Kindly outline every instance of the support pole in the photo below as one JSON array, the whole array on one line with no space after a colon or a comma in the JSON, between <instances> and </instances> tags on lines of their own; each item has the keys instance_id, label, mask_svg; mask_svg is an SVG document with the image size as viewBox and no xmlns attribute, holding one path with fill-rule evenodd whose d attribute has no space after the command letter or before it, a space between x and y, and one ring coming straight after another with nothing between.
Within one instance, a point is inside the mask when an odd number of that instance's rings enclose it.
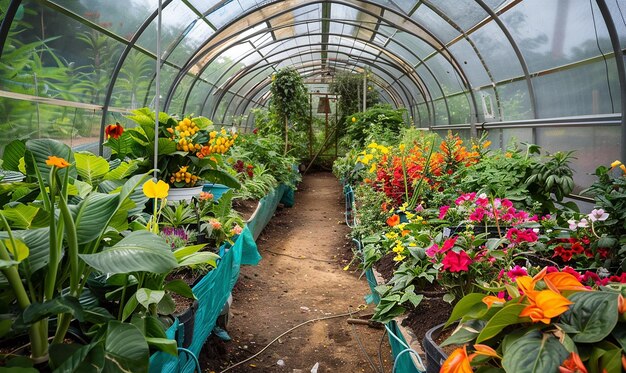
<instances>
[{"instance_id":1,"label":"support pole","mask_svg":"<svg viewBox=\"0 0 626 373\"><path fill-rule=\"evenodd\" d=\"M362 111L365 112L367 107L367 71L364 71L363 74L363 92L362 96L363 98L363 102Z\"/></svg>"},{"instance_id":2,"label":"support pole","mask_svg":"<svg viewBox=\"0 0 626 373\"><path fill-rule=\"evenodd\" d=\"M160 78L161 56L161 44L162 0L158 0L157 30L156 55L155 85L155 111L154 156L154 161L153 168L154 166L153 176L155 180L157 179L158 169L158 153L159 149L158 145L159 133L160 89Z\"/></svg>"}]
</instances>

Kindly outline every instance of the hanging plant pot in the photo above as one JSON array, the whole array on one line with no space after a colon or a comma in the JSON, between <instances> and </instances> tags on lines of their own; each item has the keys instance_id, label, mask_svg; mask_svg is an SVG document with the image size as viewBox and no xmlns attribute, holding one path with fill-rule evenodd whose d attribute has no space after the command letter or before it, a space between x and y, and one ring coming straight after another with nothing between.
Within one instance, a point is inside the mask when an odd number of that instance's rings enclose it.
<instances>
[{"instance_id":1,"label":"hanging plant pot","mask_svg":"<svg viewBox=\"0 0 626 373\"><path fill-rule=\"evenodd\" d=\"M192 197L198 197L203 190L203 186L195 186L197 187L177 188L170 188L167 198L167 202L172 202L184 200L187 201L191 201Z\"/></svg>"},{"instance_id":2,"label":"hanging plant pot","mask_svg":"<svg viewBox=\"0 0 626 373\"><path fill-rule=\"evenodd\" d=\"M221 196L229 190L232 188L222 184L208 183L202 187L202 191L207 192L213 194L213 200L215 201L219 200Z\"/></svg>"},{"instance_id":3,"label":"hanging plant pot","mask_svg":"<svg viewBox=\"0 0 626 373\"><path fill-rule=\"evenodd\" d=\"M424 338L423 342L423 346L426 356L426 373L436 373L440 371L441 366L448 356L436 343L435 340L440 334L443 328L444 324L440 324L428 330Z\"/></svg>"}]
</instances>

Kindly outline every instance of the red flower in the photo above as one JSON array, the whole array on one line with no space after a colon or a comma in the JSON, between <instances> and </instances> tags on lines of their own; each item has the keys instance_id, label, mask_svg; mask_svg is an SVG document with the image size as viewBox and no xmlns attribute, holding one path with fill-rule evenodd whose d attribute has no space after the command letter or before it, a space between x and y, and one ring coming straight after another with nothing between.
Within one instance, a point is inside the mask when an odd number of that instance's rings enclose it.
<instances>
[{"instance_id":1,"label":"red flower","mask_svg":"<svg viewBox=\"0 0 626 373\"><path fill-rule=\"evenodd\" d=\"M107 139L111 138L118 139L122 134L124 130L122 126L118 123L116 122L115 124L111 124L109 125L105 128L105 132Z\"/></svg>"},{"instance_id":2,"label":"red flower","mask_svg":"<svg viewBox=\"0 0 626 373\"><path fill-rule=\"evenodd\" d=\"M447 212L450 207L451 206L444 205L446 206L441 206L439 209L439 214L438 218L441 219L443 219L445 216Z\"/></svg>"},{"instance_id":3,"label":"red flower","mask_svg":"<svg viewBox=\"0 0 626 373\"><path fill-rule=\"evenodd\" d=\"M400 222L400 217L397 215L395 214L386 220L388 221L386 221L389 226L393 227L399 224Z\"/></svg>"},{"instance_id":4,"label":"red flower","mask_svg":"<svg viewBox=\"0 0 626 373\"><path fill-rule=\"evenodd\" d=\"M464 250L457 253L451 250L447 252L447 253L443 260L442 259L443 268L452 272L469 271L469 266L472 262L472 261Z\"/></svg>"}]
</instances>

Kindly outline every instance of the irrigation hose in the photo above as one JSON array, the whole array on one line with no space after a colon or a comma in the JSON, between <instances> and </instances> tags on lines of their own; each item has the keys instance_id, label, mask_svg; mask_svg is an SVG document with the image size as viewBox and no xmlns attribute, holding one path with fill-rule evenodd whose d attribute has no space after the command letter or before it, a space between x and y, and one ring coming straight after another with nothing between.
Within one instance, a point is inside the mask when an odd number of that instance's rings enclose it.
<instances>
[{"instance_id":1,"label":"irrigation hose","mask_svg":"<svg viewBox=\"0 0 626 373\"><path fill-rule=\"evenodd\" d=\"M367 352L363 344L362 343L354 324L350 324L351 329L353 333L353 335L361 351L366 358L368 362L368 363L374 372L375 373L381 373L377 368ZM351 315L355 313L356 312L351 312Z\"/></svg>"},{"instance_id":2,"label":"irrigation hose","mask_svg":"<svg viewBox=\"0 0 626 373\"><path fill-rule=\"evenodd\" d=\"M191 356L192 357L196 367L198 373L201 373L202 372L200 364L198 359L194 353L188 349L180 347L179 347L176 349L180 352L185 352Z\"/></svg>"},{"instance_id":3,"label":"irrigation hose","mask_svg":"<svg viewBox=\"0 0 626 373\"><path fill-rule=\"evenodd\" d=\"M278 336L270 342L258 352L244 360L230 366L229 366L219 373L224 373L257 357L262 353L274 343L284 336L296 329L309 323L331 319L350 316L355 312L347 312L345 313L317 318L308 320L297 325L284 332Z\"/></svg>"},{"instance_id":4,"label":"irrigation hose","mask_svg":"<svg viewBox=\"0 0 626 373\"><path fill-rule=\"evenodd\" d=\"M421 357L419 355L416 351L412 349L403 341L393 333L387 325L385 325L385 327L389 335L393 337L396 341L401 345L406 348L398 354L395 359L393 368L392 373L395 373L396 366L398 361L399 361L400 356L404 353L409 352L413 353L417 358L418 361L421 367L425 366L422 361Z\"/></svg>"}]
</instances>

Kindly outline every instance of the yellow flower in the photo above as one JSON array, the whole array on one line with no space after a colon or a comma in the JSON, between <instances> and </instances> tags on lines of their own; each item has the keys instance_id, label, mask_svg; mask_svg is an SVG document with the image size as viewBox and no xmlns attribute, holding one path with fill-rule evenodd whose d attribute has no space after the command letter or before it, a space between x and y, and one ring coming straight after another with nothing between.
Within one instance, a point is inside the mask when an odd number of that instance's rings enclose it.
<instances>
[{"instance_id":1,"label":"yellow flower","mask_svg":"<svg viewBox=\"0 0 626 373\"><path fill-rule=\"evenodd\" d=\"M398 254L400 254L404 251L404 247L402 245L398 245L396 246L391 250L394 252Z\"/></svg>"},{"instance_id":2,"label":"yellow flower","mask_svg":"<svg viewBox=\"0 0 626 373\"><path fill-rule=\"evenodd\" d=\"M488 140L484 143L483 144L483 148L486 148L490 146L492 142Z\"/></svg>"},{"instance_id":3,"label":"yellow flower","mask_svg":"<svg viewBox=\"0 0 626 373\"><path fill-rule=\"evenodd\" d=\"M376 171L376 163L373 163L369 170L370 173L372 173Z\"/></svg>"},{"instance_id":4,"label":"yellow flower","mask_svg":"<svg viewBox=\"0 0 626 373\"><path fill-rule=\"evenodd\" d=\"M389 149L386 147L381 145L377 148L383 153L381 154L387 154L389 153Z\"/></svg>"},{"instance_id":5,"label":"yellow flower","mask_svg":"<svg viewBox=\"0 0 626 373\"><path fill-rule=\"evenodd\" d=\"M397 238L398 237L398 233L394 232L389 232L385 234L385 237L391 240L393 240Z\"/></svg>"},{"instance_id":6,"label":"yellow flower","mask_svg":"<svg viewBox=\"0 0 626 373\"><path fill-rule=\"evenodd\" d=\"M399 146L399 150L402 152L404 152L405 148L405 144L400 144Z\"/></svg>"},{"instance_id":7,"label":"yellow flower","mask_svg":"<svg viewBox=\"0 0 626 373\"><path fill-rule=\"evenodd\" d=\"M406 257L406 256L399 254L397 255L393 258L394 261L399 262L405 259Z\"/></svg>"},{"instance_id":8,"label":"yellow flower","mask_svg":"<svg viewBox=\"0 0 626 373\"><path fill-rule=\"evenodd\" d=\"M70 164L64 159L59 157L53 156L49 156L47 161L46 159L46 164L49 166L60 168L64 168L69 166Z\"/></svg>"},{"instance_id":9,"label":"yellow flower","mask_svg":"<svg viewBox=\"0 0 626 373\"><path fill-rule=\"evenodd\" d=\"M615 160L615 161L611 163L611 168L614 168L619 166L622 165L622 162L618 160Z\"/></svg>"},{"instance_id":10,"label":"yellow flower","mask_svg":"<svg viewBox=\"0 0 626 373\"><path fill-rule=\"evenodd\" d=\"M169 185L161 180L159 180L156 184L153 180L149 180L144 183L143 188L144 195L149 198L153 198L162 199L167 197L169 190Z\"/></svg>"},{"instance_id":11,"label":"yellow flower","mask_svg":"<svg viewBox=\"0 0 626 373\"><path fill-rule=\"evenodd\" d=\"M414 242L410 242L409 245L409 247L417 247L417 244Z\"/></svg>"},{"instance_id":12,"label":"yellow flower","mask_svg":"<svg viewBox=\"0 0 626 373\"><path fill-rule=\"evenodd\" d=\"M351 120L354 124L357 120L355 117L352 117Z\"/></svg>"},{"instance_id":13,"label":"yellow flower","mask_svg":"<svg viewBox=\"0 0 626 373\"><path fill-rule=\"evenodd\" d=\"M619 166L622 171L626 174L626 166L622 164L622 165Z\"/></svg>"},{"instance_id":14,"label":"yellow flower","mask_svg":"<svg viewBox=\"0 0 626 373\"><path fill-rule=\"evenodd\" d=\"M410 212L405 212L406 218L409 220L413 219L415 216L415 214Z\"/></svg>"}]
</instances>

